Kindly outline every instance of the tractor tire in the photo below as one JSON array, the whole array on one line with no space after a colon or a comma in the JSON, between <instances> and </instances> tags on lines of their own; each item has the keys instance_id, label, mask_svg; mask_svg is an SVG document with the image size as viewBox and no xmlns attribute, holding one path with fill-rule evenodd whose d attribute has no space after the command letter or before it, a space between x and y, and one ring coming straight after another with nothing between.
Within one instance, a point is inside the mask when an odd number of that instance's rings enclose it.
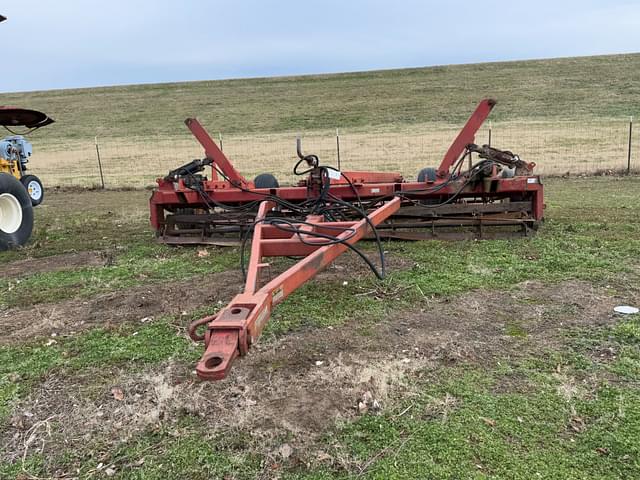
<instances>
[{"instance_id":1,"label":"tractor tire","mask_svg":"<svg viewBox=\"0 0 640 480\"><path fill-rule=\"evenodd\" d=\"M32 201L27 191L21 183L14 177L8 174L0 173L0 251L4 251L25 245L31 236L34 221Z\"/></svg>"},{"instance_id":2,"label":"tractor tire","mask_svg":"<svg viewBox=\"0 0 640 480\"><path fill-rule=\"evenodd\" d=\"M419 173L417 179L418 182L429 182L431 183L435 181L437 176L437 172L436 168L429 167L422 169Z\"/></svg>"},{"instance_id":3,"label":"tractor tire","mask_svg":"<svg viewBox=\"0 0 640 480\"><path fill-rule=\"evenodd\" d=\"M269 173L263 173L254 178L254 182L255 188L279 188L279 184L275 176Z\"/></svg>"},{"instance_id":4,"label":"tractor tire","mask_svg":"<svg viewBox=\"0 0 640 480\"><path fill-rule=\"evenodd\" d=\"M40 205L43 201L44 197L44 188L42 183L38 177L34 175L26 175L20 179L21 182L27 190L32 202L32 206L36 206Z\"/></svg>"}]
</instances>

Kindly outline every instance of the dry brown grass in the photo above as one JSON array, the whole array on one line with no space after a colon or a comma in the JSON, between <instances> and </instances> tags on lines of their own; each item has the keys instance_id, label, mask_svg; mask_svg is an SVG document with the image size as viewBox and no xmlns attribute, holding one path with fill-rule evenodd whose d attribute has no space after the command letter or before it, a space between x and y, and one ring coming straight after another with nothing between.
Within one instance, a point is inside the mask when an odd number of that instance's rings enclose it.
<instances>
[{"instance_id":1,"label":"dry brown grass","mask_svg":"<svg viewBox=\"0 0 640 480\"><path fill-rule=\"evenodd\" d=\"M492 125L492 145L518 153L524 160L537 162L537 173L548 175L594 173L603 170L620 170L627 166L628 119L602 120L590 122L537 121L498 123ZM460 127L439 122L401 127L392 126L363 129L347 129L340 132L341 169L398 171L412 179L422 167L437 165ZM202 148L186 133L180 137L170 138L160 136L100 139L100 153L107 187L140 187L152 185L156 178L183 163L202 156ZM291 170L295 160L295 133L232 135L223 137L223 150L247 179L264 172L273 172L283 184L295 181ZM47 185L77 185L88 186L100 184L95 142L70 141L63 144L39 145L31 166ZM324 164L337 165L336 139L334 131L312 131L303 134L303 150L318 154ZM478 134L475 141L480 144L488 142L488 123ZM640 136L636 134L633 142L635 151L640 155Z\"/></svg>"}]
</instances>

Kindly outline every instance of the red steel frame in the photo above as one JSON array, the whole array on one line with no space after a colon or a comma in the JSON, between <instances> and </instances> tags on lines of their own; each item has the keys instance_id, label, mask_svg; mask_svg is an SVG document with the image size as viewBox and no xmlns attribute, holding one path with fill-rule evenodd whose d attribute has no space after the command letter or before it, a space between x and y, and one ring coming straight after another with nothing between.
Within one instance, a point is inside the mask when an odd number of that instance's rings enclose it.
<instances>
[{"instance_id":1,"label":"red steel frame","mask_svg":"<svg viewBox=\"0 0 640 480\"><path fill-rule=\"evenodd\" d=\"M260 335L270 317L273 308L349 248L341 243L328 243L325 239L311 235L305 237L291 231L261 222L277 204L264 199L268 194L294 203L305 201L312 195L306 180L296 186L258 189L238 172L196 119L187 119L185 123L202 146L206 155L225 178L221 180L213 167L211 179L203 181L203 190L209 198L223 204L243 204L257 200L261 201L254 226L249 266L244 292L238 295L224 308L217 313L194 322L189 326L189 334L195 340L205 340L206 350L195 370L202 379L219 380L226 376L235 358L245 354ZM409 192L417 199L457 195L461 198L515 198L526 194L531 200L533 217L537 222L543 219L543 187L537 175L500 178L495 170L490 178L492 191L488 195L483 182L465 187L461 194L459 182L445 182L451 175L450 169L461 157L495 104L494 100L486 99L479 104L446 153L437 171L437 179L424 182L405 182L400 173L376 172L341 172L351 181L351 185L344 179L331 181L330 194L346 201L386 198L382 206L369 213L368 217L372 225L379 225L399 210L402 202L399 193ZM165 210L188 207L206 208L202 193L189 188L181 178L177 182L161 178L150 200L151 224L159 234L165 226ZM298 229L334 235L338 228L343 229L338 238L352 245L371 232L370 224L364 219L351 222L325 222L321 216L307 217L307 222L295 225ZM307 256L260 288L262 274L268 265L262 261L268 256ZM434 194L433 188L425 189L427 183L429 188L443 184ZM200 327L205 327L204 335L196 332Z\"/></svg>"},{"instance_id":2,"label":"red steel frame","mask_svg":"<svg viewBox=\"0 0 640 480\"><path fill-rule=\"evenodd\" d=\"M238 204L264 199L265 195L273 194L287 201L298 202L306 200L309 194L306 185L283 187L275 189L258 189L238 172L196 119L187 119L185 122L197 140L203 147L208 158L212 159L215 165L230 181L220 180L214 168L211 173L211 180L204 181L204 190L212 199L225 204ZM150 201L150 219L153 229L160 233L165 225L165 210L173 208L205 208L206 206L199 193L187 187L181 178L175 186L173 181L159 178L158 187ZM399 192L411 192L425 188L425 182L406 182L400 173L351 171L343 171L343 175L351 180L357 189L359 198L364 200L384 196L392 196ZM433 182L434 186L445 181L449 176L451 166L460 158L468 144L473 143L475 135L495 104L495 100L487 99L480 103L450 147L437 170L438 178ZM542 186L537 176L508 178L494 178L495 186L492 192L493 199L526 193L533 196L533 217L537 220L543 219L543 205ZM347 201L353 201L357 198L352 188L345 180L332 180L331 194ZM459 184L451 183L433 193L414 194L417 199L451 195L457 192ZM477 185L473 188L466 189L460 197L478 197L487 195L482 185Z\"/></svg>"}]
</instances>

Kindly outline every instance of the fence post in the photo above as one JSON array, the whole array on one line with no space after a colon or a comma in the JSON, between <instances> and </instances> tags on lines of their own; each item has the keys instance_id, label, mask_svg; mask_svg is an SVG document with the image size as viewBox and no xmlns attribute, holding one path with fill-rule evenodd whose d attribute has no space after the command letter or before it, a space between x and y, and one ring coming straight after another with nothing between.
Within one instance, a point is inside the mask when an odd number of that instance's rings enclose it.
<instances>
[{"instance_id":1,"label":"fence post","mask_svg":"<svg viewBox=\"0 0 640 480\"><path fill-rule=\"evenodd\" d=\"M223 137L221 132L219 132L219 142L220 150L223 151Z\"/></svg>"},{"instance_id":2,"label":"fence post","mask_svg":"<svg viewBox=\"0 0 640 480\"><path fill-rule=\"evenodd\" d=\"M99 149L99 145L97 136L95 136L95 144L98 164L101 183L102 190L103 189L105 189L105 186L101 161L100 153Z\"/></svg>"},{"instance_id":3,"label":"fence post","mask_svg":"<svg viewBox=\"0 0 640 480\"><path fill-rule=\"evenodd\" d=\"M632 140L633 120L633 116L630 116L629 127L628 149L627 162L627 175L630 175L631 158L632 144Z\"/></svg>"},{"instance_id":4,"label":"fence post","mask_svg":"<svg viewBox=\"0 0 640 480\"><path fill-rule=\"evenodd\" d=\"M341 166L340 147L340 141L339 130L340 129L336 128L336 137L337 157L337 166L338 170L341 170Z\"/></svg>"},{"instance_id":5,"label":"fence post","mask_svg":"<svg viewBox=\"0 0 640 480\"><path fill-rule=\"evenodd\" d=\"M492 125L491 120L489 120L488 129L488 144L489 148L491 146L492 132Z\"/></svg>"}]
</instances>

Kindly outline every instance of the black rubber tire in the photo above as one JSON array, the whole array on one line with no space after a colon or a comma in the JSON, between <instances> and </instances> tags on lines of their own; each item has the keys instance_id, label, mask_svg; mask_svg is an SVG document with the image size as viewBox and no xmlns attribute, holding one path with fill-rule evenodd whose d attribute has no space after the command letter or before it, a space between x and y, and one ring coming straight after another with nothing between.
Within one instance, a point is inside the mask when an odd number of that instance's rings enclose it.
<instances>
[{"instance_id":1,"label":"black rubber tire","mask_svg":"<svg viewBox=\"0 0 640 480\"><path fill-rule=\"evenodd\" d=\"M423 182L427 181L430 182L434 182L437 176L437 172L436 168L428 167L421 170L418 175L417 181L419 182Z\"/></svg>"},{"instance_id":2,"label":"black rubber tire","mask_svg":"<svg viewBox=\"0 0 640 480\"><path fill-rule=\"evenodd\" d=\"M27 191L31 199L32 206L38 206L43 202L44 198L44 189L43 185L41 181L37 176L33 175L24 175L20 180L23 185ZM37 192L37 190L30 191L29 189L32 182L38 183L40 193L39 197L34 197L34 192Z\"/></svg>"},{"instance_id":3,"label":"black rubber tire","mask_svg":"<svg viewBox=\"0 0 640 480\"><path fill-rule=\"evenodd\" d=\"M14 177L8 174L0 173L0 209L4 207L1 204L16 200L22 213L21 222L15 231L8 232L2 230L2 220L0 217L0 251L4 251L22 246L26 244L31 236L33 228L34 219L33 214L33 208L30 196L22 184ZM9 197L1 197L7 193Z\"/></svg>"},{"instance_id":4,"label":"black rubber tire","mask_svg":"<svg viewBox=\"0 0 640 480\"><path fill-rule=\"evenodd\" d=\"M254 182L255 188L279 188L279 184L275 176L269 173L263 173L254 178Z\"/></svg>"}]
</instances>

